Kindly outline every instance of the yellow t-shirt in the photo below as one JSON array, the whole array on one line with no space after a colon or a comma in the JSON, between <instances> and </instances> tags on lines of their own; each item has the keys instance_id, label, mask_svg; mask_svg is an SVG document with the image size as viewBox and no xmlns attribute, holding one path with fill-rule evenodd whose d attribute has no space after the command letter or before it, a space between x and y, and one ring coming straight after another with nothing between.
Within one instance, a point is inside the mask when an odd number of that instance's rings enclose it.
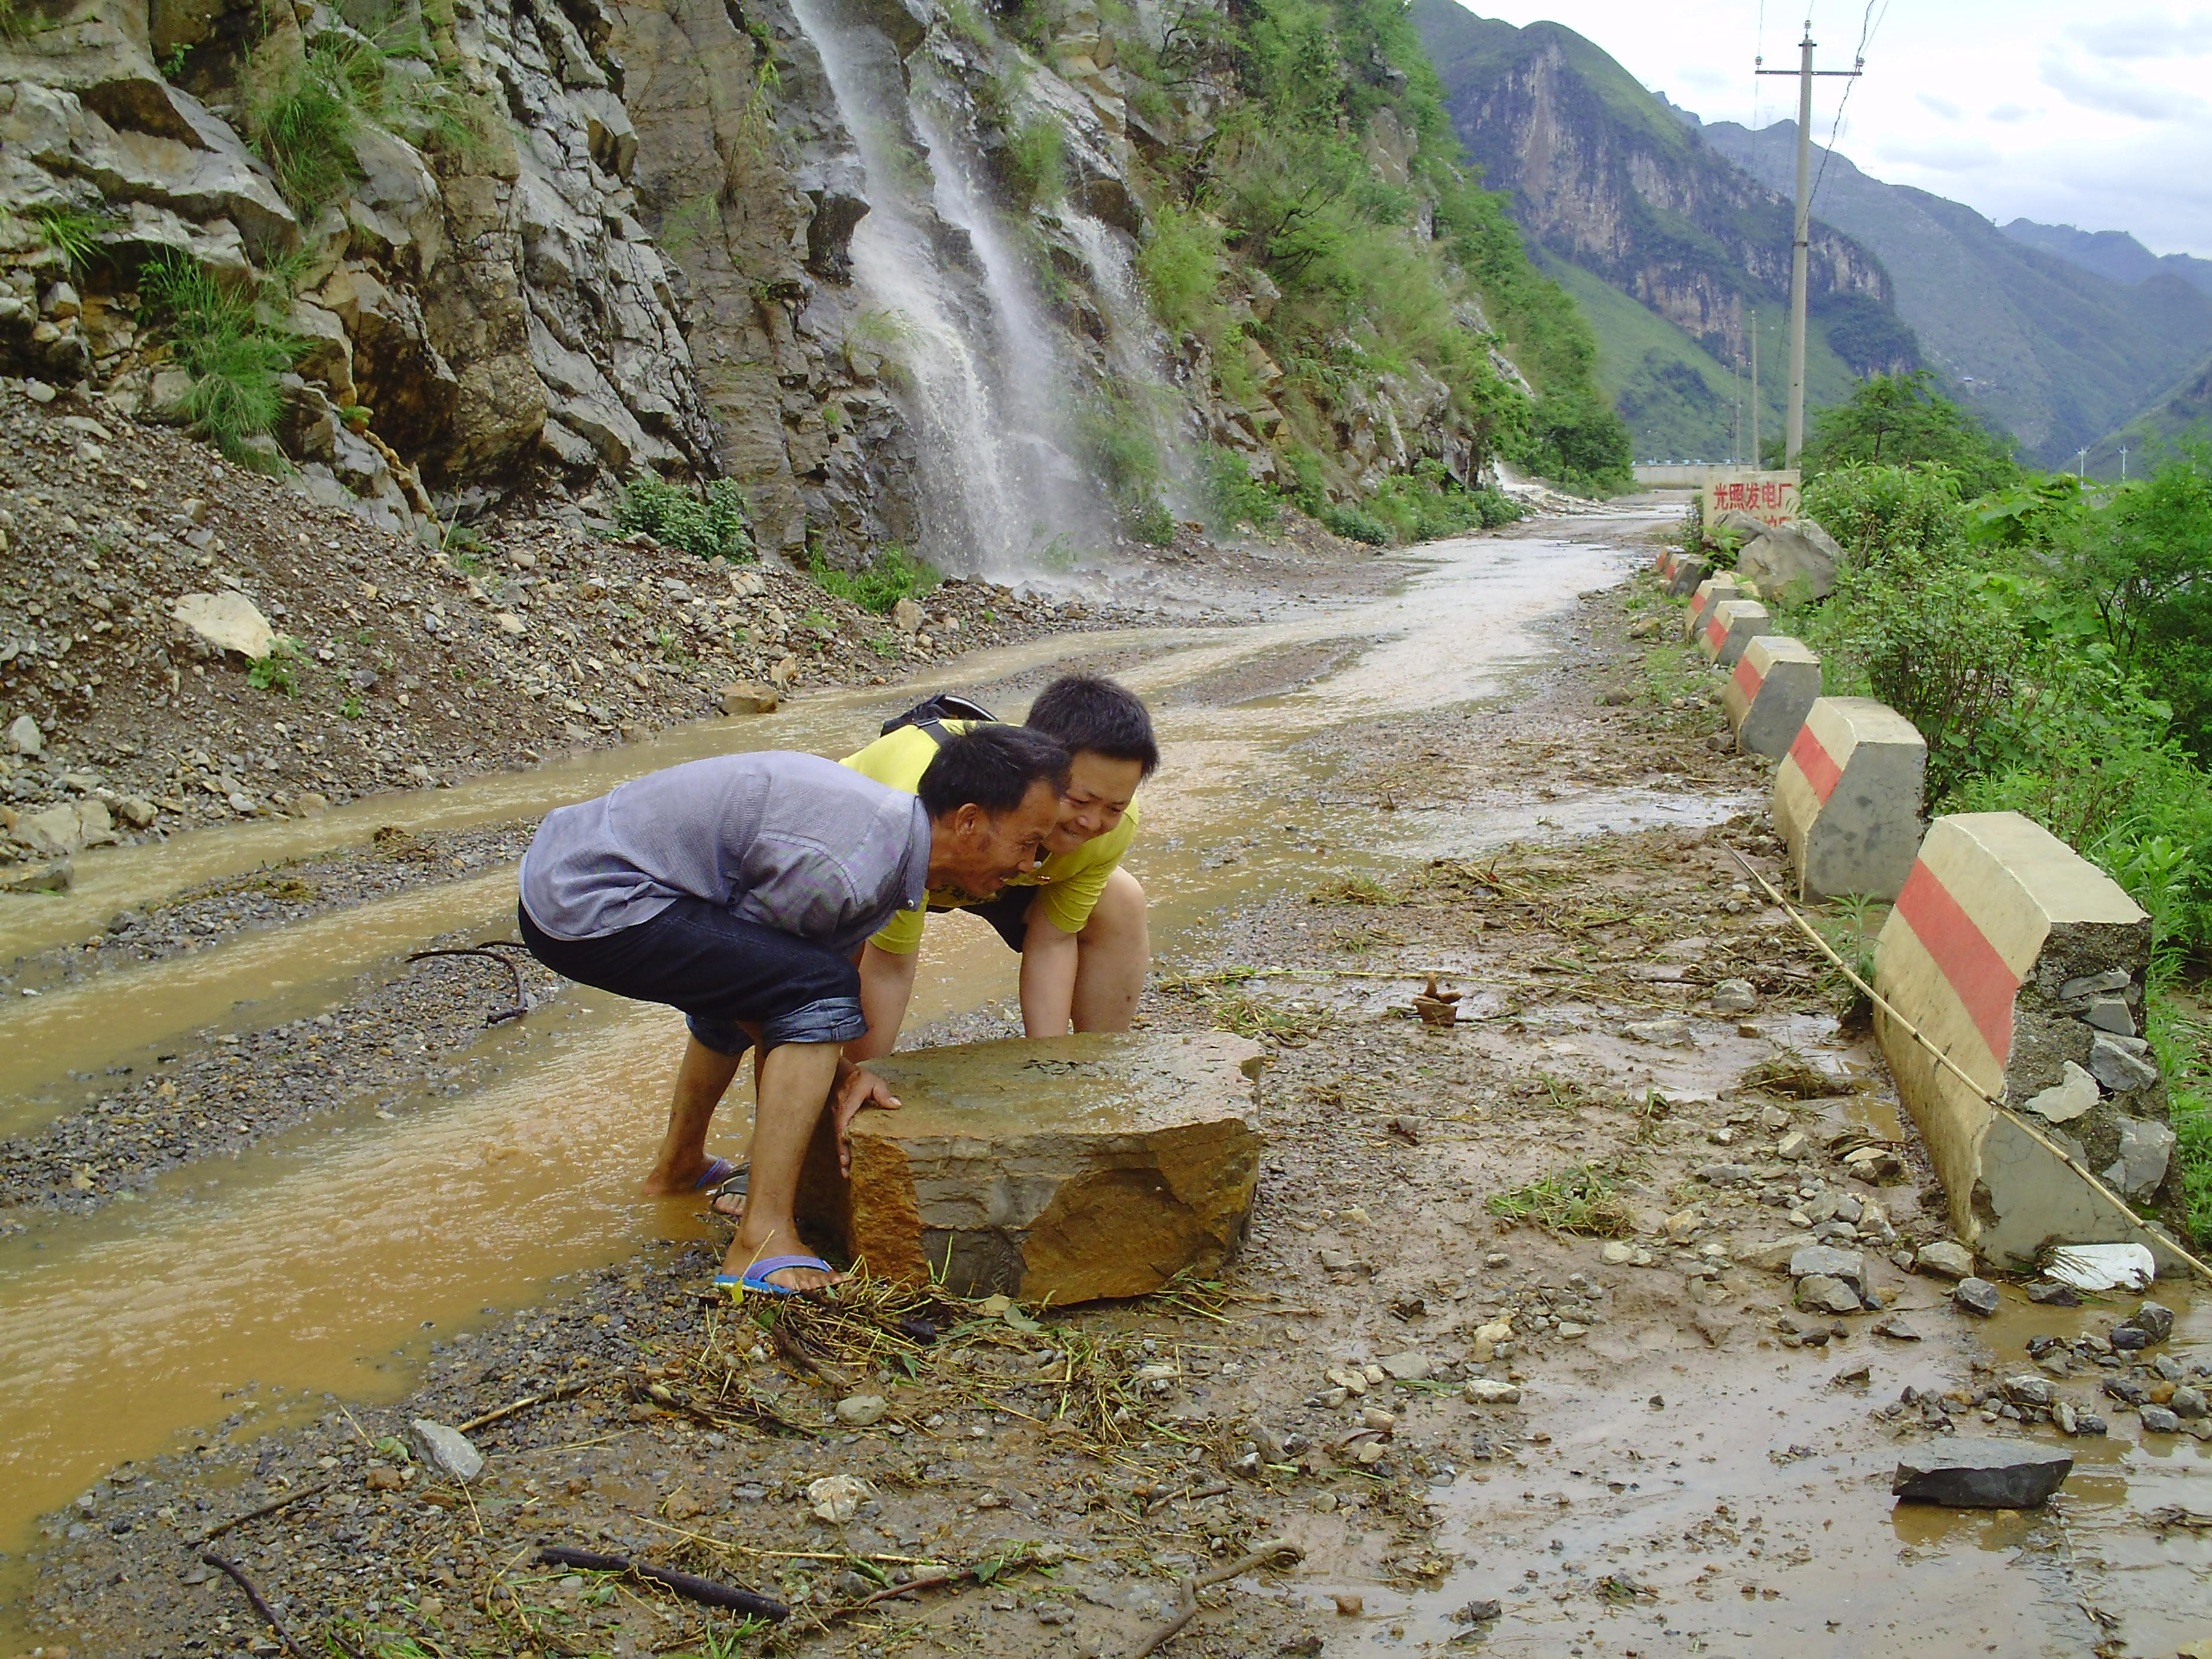
<instances>
[{"instance_id":1,"label":"yellow t-shirt","mask_svg":"<svg viewBox=\"0 0 2212 1659\"><path fill-rule=\"evenodd\" d=\"M1139 816L1133 802L1114 829L1069 853L1050 854L1032 871L1012 878L1007 885L1042 887L1036 902L1043 906L1042 915L1059 930L1071 934L1083 930L1109 879L1133 839ZM841 763L884 786L914 793L939 745L920 726L908 726L880 738ZM908 955L919 950L926 923L926 908L899 913L871 942L893 954ZM971 902L960 894L932 890L927 903L939 908L959 908ZM975 721L946 721L945 728L954 734L967 730Z\"/></svg>"}]
</instances>

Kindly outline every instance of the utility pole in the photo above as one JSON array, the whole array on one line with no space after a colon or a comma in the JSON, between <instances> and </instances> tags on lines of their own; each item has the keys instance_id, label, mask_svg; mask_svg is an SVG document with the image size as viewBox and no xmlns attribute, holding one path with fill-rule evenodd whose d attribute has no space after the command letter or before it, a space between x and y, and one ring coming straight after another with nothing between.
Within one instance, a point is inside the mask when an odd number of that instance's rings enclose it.
<instances>
[{"instance_id":1,"label":"utility pole","mask_svg":"<svg viewBox=\"0 0 2212 1659\"><path fill-rule=\"evenodd\" d=\"M2127 465L2128 450L2126 447L2121 447L2119 450L2120 471L2120 483L2124 483L2127 480Z\"/></svg>"},{"instance_id":2,"label":"utility pole","mask_svg":"<svg viewBox=\"0 0 2212 1659\"><path fill-rule=\"evenodd\" d=\"M1759 434L1760 390L1758 363L1757 312L1753 309L1749 312L1750 327L1750 402L1749 428L1751 465L1754 471L1762 467Z\"/></svg>"},{"instance_id":3,"label":"utility pole","mask_svg":"<svg viewBox=\"0 0 2212 1659\"><path fill-rule=\"evenodd\" d=\"M1863 73L1863 58L1850 71L1820 71L1814 69L1814 46L1808 17L1800 45L1801 64L1796 70L1765 70L1762 58L1754 60L1756 76L1794 76L1800 78L1790 310L1790 356L1784 465L1796 465L1803 440L1809 240L1812 82L1818 76L1855 78Z\"/></svg>"}]
</instances>

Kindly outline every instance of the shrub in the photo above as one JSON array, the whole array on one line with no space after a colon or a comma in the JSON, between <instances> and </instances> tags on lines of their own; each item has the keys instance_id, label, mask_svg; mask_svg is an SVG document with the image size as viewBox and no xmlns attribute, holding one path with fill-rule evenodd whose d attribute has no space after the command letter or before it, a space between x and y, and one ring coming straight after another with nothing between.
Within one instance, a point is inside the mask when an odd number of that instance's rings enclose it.
<instances>
[{"instance_id":1,"label":"shrub","mask_svg":"<svg viewBox=\"0 0 2212 1659\"><path fill-rule=\"evenodd\" d=\"M1219 299L1224 247L1221 228L1197 210L1163 202L1153 209L1136 264L1155 315L1173 337L1192 335L1212 344L1222 338L1227 329L1227 308Z\"/></svg>"},{"instance_id":2,"label":"shrub","mask_svg":"<svg viewBox=\"0 0 2212 1659\"><path fill-rule=\"evenodd\" d=\"M1800 459L1808 482L1838 467L1856 465L1936 466L1955 477L1963 495L1972 498L2017 481L2021 476L2011 439L1994 436L1966 410L1934 392L1931 375L1925 370L1869 379L1847 401L1818 411Z\"/></svg>"},{"instance_id":3,"label":"shrub","mask_svg":"<svg viewBox=\"0 0 2212 1659\"><path fill-rule=\"evenodd\" d=\"M1900 556L1917 556L1953 549L1966 540L1973 519L1960 501L1956 476L1937 469L1893 465L1852 465L1838 467L1808 484L1803 492L1804 512L1829 532L1856 567L1871 567Z\"/></svg>"},{"instance_id":4,"label":"shrub","mask_svg":"<svg viewBox=\"0 0 2212 1659\"><path fill-rule=\"evenodd\" d=\"M1001 169L1014 201L1024 210L1054 207L1063 198L1066 187L1064 131L1057 116L1047 111L1031 114L1011 137L1002 156Z\"/></svg>"},{"instance_id":5,"label":"shrub","mask_svg":"<svg viewBox=\"0 0 2212 1659\"><path fill-rule=\"evenodd\" d=\"M1254 478L1242 453L1219 447L1209 447L1203 458L1203 481L1210 521L1216 531L1229 531L1247 524L1258 530L1271 527L1279 517L1276 496L1263 483Z\"/></svg>"},{"instance_id":6,"label":"shrub","mask_svg":"<svg viewBox=\"0 0 2212 1659\"><path fill-rule=\"evenodd\" d=\"M664 544L705 558L719 557L738 562L750 557L754 550L741 490L734 481L717 479L696 493L659 479L641 479L627 486L616 510L617 525L625 532L645 531Z\"/></svg>"},{"instance_id":7,"label":"shrub","mask_svg":"<svg viewBox=\"0 0 2212 1659\"><path fill-rule=\"evenodd\" d=\"M1321 522L1334 533L1348 539L1375 546L1389 545L1392 538L1389 526L1357 506L1331 503L1324 506L1319 516Z\"/></svg>"},{"instance_id":8,"label":"shrub","mask_svg":"<svg viewBox=\"0 0 2212 1659\"><path fill-rule=\"evenodd\" d=\"M893 544L881 550L868 567L857 573L837 570L816 558L809 572L824 591L875 615L889 614L902 599L916 597L936 587L944 578L934 567Z\"/></svg>"},{"instance_id":9,"label":"shrub","mask_svg":"<svg viewBox=\"0 0 2212 1659\"><path fill-rule=\"evenodd\" d=\"M263 319L250 288L225 286L189 258L169 250L148 263L138 277L142 301L167 337L173 360L193 379L179 410L196 434L211 441L232 460L261 471L274 470L266 440L281 414L278 380L298 356L301 342Z\"/></svg>"}]
</instances>

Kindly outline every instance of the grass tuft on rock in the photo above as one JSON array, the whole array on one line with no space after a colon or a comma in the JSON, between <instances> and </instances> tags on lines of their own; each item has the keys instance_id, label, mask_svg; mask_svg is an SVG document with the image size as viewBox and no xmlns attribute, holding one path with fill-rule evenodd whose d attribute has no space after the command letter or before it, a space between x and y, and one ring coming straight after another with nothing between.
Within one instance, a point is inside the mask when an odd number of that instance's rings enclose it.
<instances>
[{"instance_id":1,"label":"grass tuft on rock","mask_svg":"<svg viewBox=\"0 0 2212 1659\"><path fill-rule=\"evenodd\" d=\"M170 251L148 263L138 278L142 299L167 337L173 361L191 378L191 386L176 409L195 434L211 441L233 462L262 471L281 471L284 463L268 441L281 412L279 379L297 359L301 342L263 318L250 287L225 285L191 258Z\"/></svg>"}]
</instances>

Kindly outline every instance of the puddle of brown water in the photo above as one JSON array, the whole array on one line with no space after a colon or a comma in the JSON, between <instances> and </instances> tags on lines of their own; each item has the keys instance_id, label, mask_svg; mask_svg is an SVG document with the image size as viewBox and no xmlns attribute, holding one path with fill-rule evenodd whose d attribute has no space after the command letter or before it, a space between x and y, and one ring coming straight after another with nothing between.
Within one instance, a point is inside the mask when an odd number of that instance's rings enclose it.
<instances>
[{"instance_id":1,"label":"puddle of brown water","mask_svg":"<svg viewBox=\"0 0 2212 1659\"><path fill-rule=\"evenodd\" d=\"M0 1006L0 1137L22 1133L77 1103L74 1099L26 1098L77 1073L124 1064L140 1066L187 1032L259 1028L328 1006L337 988L374 967L394 962L441 933L463 927L482 929L487 937L512 937L516 875L511 866L480 876L404 893L287 926L246 932L215 946L139 968L124 969Z\"/></svg>"},{"instance_id":2,"label":"puddle of brown water","mask_svg":"<svg viewBox=\"0 0 2212 1659\"><path fill-rule=\"evenodd\" d=\"M177 1170L141 1203L47 1225L0 1255L0 1546L21 1540L33 1517L72 1496L109 1465L165 1448L177 1431L225 1415L225 1393L248 1379L350 1397L392 1398L413 1380L412 1361L395 1356L433 1320L441 1332L532 1297L555 1275L623 1257L691 1224L691 1206L638 1201L630 1190L659 1128L678 1039L675 1017L581 995L574 1021L549 1012L509 1035L514 1062L493 1086L404 1108L398 1123L326 1116L228 1163ZM963 665L965 683L1123 643L1160 649L1124 677L1147 694L1305 638L1373 629L1374 653L1265 708L1164 709L1165 766L1146 795L1146 830L1132 865L1154 893L1156 948L1170 954L1219 906L1276 882L1304 887L1371 850L1337 851L1373 829L1364 808L1285 831L1276 793L1302 765L1291 746L1346 714L1432 708L1493 692L1533 648L1525 629L1626 562L1617 548L1531 541L1458 543L1431 550L1408 596L1233 633L1087 635L1024 647ZM101 862L77 898L0 915L0 952L81 933L118 908L247 867L361 841L380 823L430 831L514 818L686 757L774 743L836 752L864 737L867 714L915 695L898 687L824 696L769 722L707 722L628 750L441 791L383 798L312 821L201 832ZM294 943L319 940L291 978L299 996L342 976L361 917L383 917L371 955L472 920L471 907L512 878L495 872L475 881L255 937L174 965L115 977L149 988L149 1018L183 1030L222 1014L240 990L273 988L239 965L283 963ZM933 931L913 1023L1012 1000L1018 959L978 922L948 919ZM89 1068L144 1041L119 1026L103 1051L88 1012L102 1000L96 986L85 1003L61 1002L39 1041ZM1208 851L1249 839L1251 855L1210 860Z\"/></svg>"},{"instance_id":3,"label":"puddle of brown water","mask_svg":"<svg viewBox=\"0 0 2212 1659\"><path fill-rule=\"evenodd\" d=\"M163 1178L144 1204L46 1229L0 1248L0 1536L19 1540L33 1517L73 1496L109 1466L167 1449L177 1431L225 1415L225 1395L246 1380L355 1398L392 1399L412 1384L415 1362L391 1363L432 1322L442 1334L478 1321L482 1308L523 1303L556 1275L634 1254L656 1238L702 1234L696 1203L641 1200L634 1191L665 1120L666 1091L683 1040L679 1017L580 989L575 1019L543 1019L495 1035L514 1057L507 1077L470 1097L410 1102L390 1125L361 1112L328 1115L232 1161L194 1164ZM915 989L916 1023L1014 995L1017 958L980 922L949 923ZM750 1107L734 1095L717 1123L716 1150L741 1154Z\"/></svg>"},{"instance_id":4,"label":"puddle of brown water","mask_svg":"<svg viewBox=\"0 0 2212 1659\"><path fill-rule=\"evenodd\" d=\"M1942 1311L1915 1322L1943 1328L1933 1340L1903 1346L1869 1338L1825 1350L1707 1352L1692 1334L1658 1322L1607 1339L1608 1368L1553 1376L1532 1391L1533 1421L1554 1437L1495 1463L1476 1463L1431 1494L1441 1524L1435 1547L1463 1558L1439 1589L1410 1595L1343 1578L1343 1557L1315 1556L1323 1589L1359 1592L1367 1606L1346 1651L1370 1655L1710 1654L1818 1656L2081 1656L2116 1636L2129 1653L2165 1654L2212 1631L2212 1539L2181 1530L2160 1536L2145 1518L2165 1504L2212 1509L2212 1455L2185 1437L2136 1442L2132 1418L2112 1413L2113 1436L2057 1441L2075 1456L2075 1473L2045 1511L1965 1511L1893 1502L1888 1489L1899 1449L1867 1415L1909 1385L1941 1390L1966 1380L1969 1352ZM2048 1310L2008 1291L2005 1309L1970 1334L2008 1373L2028 1370L2027 1337L2105 1330L2136 1298L2105 1309ZM2171 1347L2181 1352L2212 1342L2212 1300L2162 1283L2157 1296L2181 1312ZM1451 1615L1474 1601L1501 1601L1505 1613L1478 1644ZM1866 1389L1832 1387L1832 1376L1863 1358L1873 1367ZM1961 1434L2009 1432L1966 1417ZM2101 1629L2085 1605L2118 1621ZM1914 1304L1936 1309L1939 1288Z\"/></svg>"}]
</instances>

